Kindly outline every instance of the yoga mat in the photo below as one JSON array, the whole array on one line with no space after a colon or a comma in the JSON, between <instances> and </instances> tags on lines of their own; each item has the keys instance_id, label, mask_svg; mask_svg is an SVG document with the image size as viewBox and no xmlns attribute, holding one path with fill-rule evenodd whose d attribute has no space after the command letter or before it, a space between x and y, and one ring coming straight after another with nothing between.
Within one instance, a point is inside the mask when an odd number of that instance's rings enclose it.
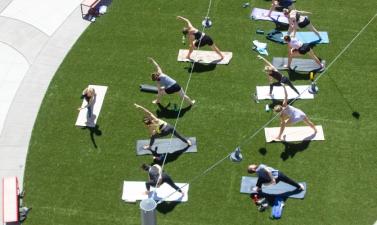
<instances>
[{"instance_id":1,"label":"yoga mat","mask_svg":"<svg viewBox=\"0 0 377 225\"><path fill-rule=\"evenodd\" d=\"M328 44L329 42L329 40L328 33L324 31L319 31L321 37L321 41L317 41L319 40L317 35L314 32L310 31L303 31L305 32L300 31L298 32L296 32L296 38L300 41L304 43L309 43L313 42L323 44ZM283 37L287 35L287 32L282 32Z\"/></svg>"},{"instance_id":2,"label":"yoga mat","mask_svg":"<svg viewBox=\"0 0 377 225\"><path fill-rule=\"evenodd\" d=\"M140 91L152 93L158 93L158 88L156 86L152 85L145 84L141 84L140 87Z\"/></svg>"},{"instance_id":3,"label":"yoga mat","mask_svg":"<svg viewBox=\"0 0 377 225\"><path fill-rule=\"evenodd\" d=\"M251 19L256 20L274 21L274 20L279 22L282 23L288 24L288 18L284 16L283 12L272 11L271 15L270 17L266 16L269 12L269 10L258 8L253 8L253 9L250 16Z\"/></svg>"},{"instance_id":4,"label":"yoga mat","mask_svg":"<svg viewBox=\"0 0 377 225\"><path fill-rule=\"evenodd\" d=\"M268 86L257 86L256 89L257 96L257 100L274 99L279 99L283 100L285 95L284 90L282 86L275 86L274 85L272 93L273 94L272 98L269 94L270 87ZM294 87L300 92L298 93L302 93L299 98L300 99L314 99L314 95L308 92L308 87L310 87L310 85L298 85ZM296 92L287 85L286 86L287 93L288 95L288 99L293 99L297 97L298 95Z\"/></svg>"},{"instance_id":5,"label":"yoga mat","mask_svg":"<svg viewBox=\"0 0 377 225\"><path fill-rule=\"evenodd\" d=\"M312 59L310 59L292 58L291 68L292 70L300 72L306 72L308 73L313 71L317 72L321 72L325 69L323 68L321 69L319 65ZM288 68L283 66L288 64L288 58L277 57L273 57L272 63L276 69L281 70L288 70ZM323 64L326 61L322 61Z\"/></svg>"},{"instance_id":6,"label":"yoga mat","mask_svg":"<svg viewBox=\"0 0 377 225\"><path fill-rule=\"evenodd\" d=\"M182 49L180 49L178 53L177 61L184 62L195 62L207 64L220 64L224 65L229 63L232 57L232 52L222 52L224 59L220 61L220 56L214 51L212 51L194 50L190 56L192 60L187 59L186 57L188 53L188 50Z\"/></svg>"},{"instance_id":7,"label":"yoga mat","mask_svg":"<svg viewBox=\"0 0 377 225\"><path fill-rule=\"evenodd\" d=\"M174 138L170 139L171 138L162 139L156 138L152 148L153 151L157 146L157 152L158 154L169 153L173 153L177 151L181 151L187 148L189 146L178 138ZM142 146L149 144L150 140L151 139L146 139L148 140L138 140L136 144L136 154L138 155L142 155L151 154L153 153L149 150L145 150ZM197 152L197 145L196 138L194 137L189 137L189 141L190 140L192 144L185 152Z\"/></svg>"},{"instance_id":8,"label":"yoga mat","mask_svg":"<svg viewBox=\"0 0 377 225\"><path fill-rule=\"evenodd\" d=\"M275 139L278 135L280 131L280 127L276 127L266 128L264 129L265 133L266 142L273 142L271 141L280 142L282 141L287 142L306 141L311 140L309 141L318 140L325 140L323 131L322 126L318 125L319 126L315 126L317 130L317 134L314 134L314 130L311 127L307 126L285 127L282 136L281 136L283 140L277 140Z\"/></svg>"}]
</instances>

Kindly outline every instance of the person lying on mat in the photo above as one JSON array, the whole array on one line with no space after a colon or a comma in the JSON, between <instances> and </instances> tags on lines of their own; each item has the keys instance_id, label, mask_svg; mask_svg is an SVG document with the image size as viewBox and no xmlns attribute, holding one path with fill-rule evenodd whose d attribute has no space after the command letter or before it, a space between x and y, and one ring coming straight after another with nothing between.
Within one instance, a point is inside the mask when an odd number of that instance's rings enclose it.
<instances>
[{"instance_id":1,"label":"person lying on mat","mask_svg":"<svg viewBox=\"0 0 377 225\"><path fill-rule=\"evenodd\" d=\"M287 35L285 36L284 37L284 41L287 42L288 46L288 64L283 66L291 69L291 65L292 59L293 57L298 56L305 55L307 52L311 58L321 67L319 68L324 68L324 64L322 64L318 57L317 57L312 49L315 45L315 43L303 43L295 38L294 38Z\"/></svg>"},{"instance_id":2,"label":"person lying on mat","mask_svg":"<svg viewBox=\"0 0 377 225\"><path fill-rule=\"evenodd\" d=\"M211 37L195 28L188 19L181 16L177 16L177 19L181 19L187 23L187 27L183 28L182 32L186 37L188 33L189 46L189 50L188 54L186 58L190 59L192 53L194 49L194 48L198 48L206 45L210 46L212 50L216 52L220 57L220 61L221 60L225 57L223 55L217 46L216 46Z\"/></svg>"},{"instance_id":3,"label":"person lying on mat","mask_svg":"<svg viewBox=\"0 0 377 225\"><path fill-rule=\"evenodd\" d=\"M291 0L273 0L269 13L268 12L267 16L270 17L273 10L274 11L276 9L280 9L279 11L282 11L280 10L285 8L289 8L293 7L293 1Z\"/></svg>"},{"instance_id":4,"label":"person lying on mat","mask_svg":"<svg viewBox=\"0 0 377 225\"><path fill-rule=\"evenodd\" d=\"M163 183L167 183L168 184L177 191L184 195L184 192L178 187L167 173L163 171L160 165L156 164L152 166L146 164L142 164L141 168L145 171L147 171L149 176L149 180L146 183L146 190L147 188L146 194L149 194L150 190L150 186L159 188Z\"/></svg>"},{"instance_id":5,"label":"person lying on mat","mask_svg":"<svg viewBox=\"0 0 377 225\"><path fill-rule=\"evenodd\" d=\"M289 24L288 35L295 37L298 28L303 28L307 27L312 31L318 36L319 40L321 40L321 38L320 34L317 30L312 24L309 19L308 16L303 16L307 14L311 14L310 12L294 10L285 8L283 11L284 15L288 18Z\"/></svg>"},{"instance_id":6,"label":"person lying on mat","mask_svg":"<svg viewBox=\"0 0 377 225\"><path fill-rule=\"evenodd\" d=\"M278 170L263 164L250 164L247 169L248 173L252 174L255 173L258 177L256 187L253 188L253 191L259 192L262 191L262 184L268 185L272 185L276 184L281 181L285 183L289 184L297 188L299 190L304 192L305 188L302 184L298 183L284 174L284 173Z\"/></svg>"},{"instance_id":7,"label":"person lying on mat","mask_svg":"<svg viewBox=\"0 0 377 225\"><path fill-rule=\"evenodd\" d=\"M266 66L264 67L264 71L265 71L268 77L270 84L270 88L269 95L272 96L273 86L280 86L281 84L285 84L292 88L299 96L300 94L296 88L293 85L289 78L280 73L270 62L263 57L259 55L257 57L265 62ZM273 82L274 78L277 82Z\"/></svg>"},{"instance_id":8,"label":"person lying on mat","mask_svg":"<svg viewBox=\"0 0 377 225\"><path fill-rule=\"evenodd\" d=\"M161 68L154 59L149 57L148 59L156 66L156 71L151 74L152 80L156 81L158 90L157 98L151 103L157 104L160 103L160 100L163 95L177 93L192 106L195 102L195 100L191 100L185 93L181 87L176 81L166 74L164 74Z\"/></svg>"},{"instance_id":9,"label":"person lying on mat","mask_svg":"<svg viewBox=\"0 0 377 225\"><path fill-rule=\"evenodd\" d=\"M151 137L149 145L146 145L142 147L145 149L152 150L152 147L156 138L158 138L166 136L170 134L172 134L176 137L178 138L189 146L193 145L192 144L190 140L185 138L178 133L173 126L162 120L157 118L156 116L145 108L135 103L134 104L137 109L141 109L146 115L143 118L143 122L148 129L150 133Z\"/></svg>"},{"instance_id":10,"label":"person lying on mat","mask_svg":"<svg viewBox=\"0 0 377 225\"><path fill-rule=\"evenodd\" d=\"M275 139L282 140L281 137L286 126L289 125L302 121L303 121L309 126L313 129L315 134L317 133L317 130L315 126L306 115L303 111L290 105L288 105L288 97L285 85L283 85L284 92L285 96L282 105L276 105L273 110L277 113L280 113L280 130L278 135Z\"/></svg>"},{"instance_id":11,"label":"person lying on mat","mask_svg":"<svg viewBox=\"0 0 377 225\"><path fill-rule=\"evenodd\" d=\"M93 114L93 108L95 101L96 93L94 88L88 86L88 87L83 90L82 94L82 98L84 98L87 103L84 107L79 107L78 110L79 111L83 109L87 108L87 118L91 118Z\"/></svg>"}]
</instances>

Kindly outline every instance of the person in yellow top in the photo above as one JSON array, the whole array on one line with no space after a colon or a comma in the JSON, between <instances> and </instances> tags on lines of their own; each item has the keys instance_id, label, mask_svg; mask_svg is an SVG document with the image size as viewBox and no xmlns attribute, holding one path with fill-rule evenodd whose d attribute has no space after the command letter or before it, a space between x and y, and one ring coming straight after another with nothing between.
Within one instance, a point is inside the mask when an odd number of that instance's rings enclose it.
<instances>
[{"instance_id":1,"label":"person in yellow top","mask_svg":"<svg viewBox=\"0 0 377 225\"><path fill-rule=\"evenodd\" d=\"M146 145L142 147L145 149L151 150L154 142L156 138L167 136L167 135L172 134L184 142L189 146L193 145L192 144L190 140L185 138L178 133L173 126L172 126L163 120L159 119L155 115L145 108L135 103L134 104L137 109L141 109L145 114L143 118L143 123L145 124L149 131L151 136L149 145Z\"/></svg>"}]
</instances>

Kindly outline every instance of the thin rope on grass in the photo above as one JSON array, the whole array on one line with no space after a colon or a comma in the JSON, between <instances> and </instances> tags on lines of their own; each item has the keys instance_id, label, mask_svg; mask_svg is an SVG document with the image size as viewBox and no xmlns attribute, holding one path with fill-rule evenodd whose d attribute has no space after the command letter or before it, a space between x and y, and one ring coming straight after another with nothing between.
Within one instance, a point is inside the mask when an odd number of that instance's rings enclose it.
<instances>
[{"instance_id":1,"label":"thin rope on grass","mask_svg":"<svg viewBox=\"0 0 377 225\"><path fill-rule=\"evenodd\" d=\"M331 62L325 69L313 82L317 82L323 74L325 74L327 71L337 60L351 45L357 38L366 28L375 18L376 18L377 14L377 12L369 21L356 35L342 50ZM195 181L201 177L205 175L221 163L230 156L233 151L232 151L223 158L219 160L215 163L213 164L205 170L190 180L189 181L188 183L181 187L182 188ZM276 117L280 115L280 113L279 113L274 116L260 128L256 131L250 136L243 141L237 146L240 147L246 143L250 140L254 138L258 133L271 123ZM305 92L310 88L308 87L289 103L290 106L293 102L294 102ZM158 203L158 204L162 202L165 199L171 196L178 191L175 191L163 199L161 199Z\"/></svg>"}]
</instances>

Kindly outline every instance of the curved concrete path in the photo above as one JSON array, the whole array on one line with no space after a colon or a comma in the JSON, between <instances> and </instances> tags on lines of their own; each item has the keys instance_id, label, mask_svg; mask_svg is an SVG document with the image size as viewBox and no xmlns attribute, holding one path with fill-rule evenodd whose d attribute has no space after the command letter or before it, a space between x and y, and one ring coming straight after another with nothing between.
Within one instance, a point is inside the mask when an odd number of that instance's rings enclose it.
<instances>
[{"instance_id":1,"label":"curved concrete path","mask_svg":"<svg viewBox=\"0 0 377 225\"><path fill-rule=\"evenodd\" d=\"M55 4L37 5L44 1L56 2L58 0L0 0L0 124L0 177L17 176L19 180L20 188L22 188L24 171L29 143L34 123L45 93L54 74L73 45L90 23L81 18L81 12L77 0L67 0L66 6L59 1L59 7L64 9L62 14L50 20L51 24L46 23L50 18L41 17L38 10L46 17L46 7L53 7ZM27 18L20 19L12 16L12 12L22 12L25 8L21 2L25 2L33 13ZM39 27L29 21L45 22ZM2 204L0 204L0 212L2 211ZM0 221L2 221L2 214L0 213ZM0 184L0 193L2 188Z\"/></svg>"}]
</instances>

